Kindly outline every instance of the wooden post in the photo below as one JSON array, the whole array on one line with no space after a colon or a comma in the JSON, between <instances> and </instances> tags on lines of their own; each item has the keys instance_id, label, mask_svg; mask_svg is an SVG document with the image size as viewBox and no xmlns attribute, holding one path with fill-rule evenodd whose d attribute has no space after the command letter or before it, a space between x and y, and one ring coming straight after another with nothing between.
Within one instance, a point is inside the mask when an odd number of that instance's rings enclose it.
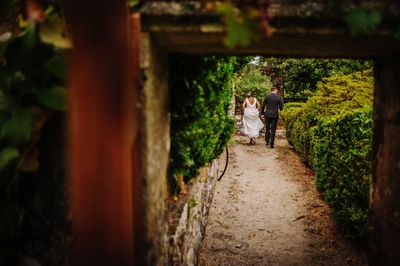
<instances>
[{"instance_id":1,"label":"wooden post","mask_svg":"<svg viewBox=\"0 0 400 266\"><path fill-rule=\"evenodd\" d=\"M370 265L383 265L388 266L400 265L400 247L399 243L400 235L400 179L399 177L400 169L400 81L400 55L378 59L375 68L375 94L374 107L373 170L373 177L371 199L371 223L370 246Z\"/></svg>"},{"instance_id":2,"label":"wooden post","mask_svg":"<svg viewBox=\"0 0 400 266\"><path fill-rule=\"evenodd\" d=\"M133 123L133 130L132 135L135 135L132 153L133 176L134 174L133 183L133 195L134 219L133 223L134 235L134 262L138 265L146 265L146 248L144 239L146 238L146 229L144 224L145 214L143 202L143 190L141 150L142 144L142 140L140 136L141 130L141 118L142 116L140 112L139 105L141 94L140 62L140 40L141 36L140 15L139 13L133 13L130 18L130 32L131 36L130 40L131 54L131 73L133 88L132 99L134 104L130 107L135 110L132 123Z\"/></svg>"},{"instance_id":3,"label":"wooden post","mask_svg":"<svg viewBox=\"0 0 400 266\"><path fill-rule=\"evenodd\" d=\"M74 265L132 265L138 257L134 258L134 236L140 243L139 234L135 235L133 230L141 227L143 216L133 218L133 213L140 213L141 196L132 192L140 193L140 188L133 187L133 179L136 186L140 184L140 151L138 143L138 111L136 107L134 85L137 91L138 76L132 78L132 74L138 75L138 51L128 39L133 36L129 30L127 1L83 1L73 1L73 14L71 27L74 47L70 59L69 100L69 165L71 184L72 215L75 250Z\"/></svg>"}]
</instances>

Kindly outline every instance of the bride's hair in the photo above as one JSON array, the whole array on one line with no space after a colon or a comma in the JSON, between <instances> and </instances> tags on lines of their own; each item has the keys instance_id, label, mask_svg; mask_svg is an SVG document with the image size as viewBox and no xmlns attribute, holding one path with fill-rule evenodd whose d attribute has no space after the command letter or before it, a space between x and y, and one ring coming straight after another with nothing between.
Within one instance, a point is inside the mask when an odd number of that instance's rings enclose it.
<instances>
[{"instance_id":1,"label":"bride's hair","mask_svg":"<svg viewBox=\"0 0 400 266\"><path fill-rule=\"evenodd\" d=\"M253 96L253 92L251 91L249 91L246 95L247 99L248 97L252 97Z\"/></svg>"}]
</instances>

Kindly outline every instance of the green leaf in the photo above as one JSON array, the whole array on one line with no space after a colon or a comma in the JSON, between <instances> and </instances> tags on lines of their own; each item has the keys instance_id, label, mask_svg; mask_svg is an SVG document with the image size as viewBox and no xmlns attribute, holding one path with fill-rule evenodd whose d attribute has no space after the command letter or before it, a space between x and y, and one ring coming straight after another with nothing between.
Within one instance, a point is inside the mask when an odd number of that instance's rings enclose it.
<instances>
[{"instance_id":1,"label":"green leaf","mask_svg":"<svg viewBox=\"0 0 400 266\"><path fill-rule=\"evenodd\" d=\"M134 7L139 4L139 0L131 0L127 1L129 2L129 7L132 7L130 8Z\"/></svg>"},{"instance_id":2,"label":"green leaf","mask_svg":"<svg viewBox=\"0 0 400 266\"><path fill-rule=\"evenodd\" d=\"M380 24L381 20L381 14L379 11L375 10L369 10L362 8L357 7L353 9L347 14L346 19L347 22L350 30L353 35L364 34L376 29L379 24Z\"/></svg>"},{"instance_id":3,"label":"green leaf","mask_svg":"<svg viewBox=\"0 0 400 266\"><path fill-rule=\"evenodd\" d=\"M259 24L256 18L257 16L257 10L249 8L244 10L240 10L235 7L229 3L223 3L218 6L217 12L223 15L226 23L227 29L227 35L224 40L225 45L231 48L238 46L246 46L250 44L252 40L259 38L260 32L261 34Z\"/></svg>"},{"instance_id":4,"label":"green leaf","mask_svg":"<svg viewBox=\"0 0 400 266\"><path fill-rule=\"evenodd\" d=\"M39 33L41 40L45 43L47 43L59 48L71 48L71 43L69 39L64 36L65 32L64 31L64 23L61 17L57 15L53 15L55 16L50 16L50 18L44 23L40 26L40 30Z\"/></svg>"},{"instance_id":5,"label":"green leaf","mask_svg":"<svg viewBox=\"0 0 400 266\"><path fill-rule=\"evenodd\" d=\"M66 109L66 92L65 88L58 86L56 86L48 90L42 90L38 92L36 96L39 103L48 108L59 111L65 111Z\"/></svg>"},{"instance_id":6,"label":"green leaf","mask_svg":"<svg viewBox=\"0 0 400 266\"><path fill-rule=\"evenodd\" d=\"M24 46L24 50L26 50L30 51L35 48L35 46L37 42L36 27L33 25L29 25L25 31L23 36L22 41L25 47Z\"/></svg>"},{"instance_id":7,"label":"green leaf","mask_svg":"<svg viewBox=\"0 0 400 266\"><path fill-rule=\"evenodd\" d=\"M19 153L17 149L13 148L5 148L1 150L0 155L0 170L3 170L11 161L19 156Z\"/></svg>"},{"instance_id":8,"label":"green leaf","mask_svg":"<svg viewBox=\"0 0 400 266\"><path fill-rule=\"evenodd\" d=\"M1 137L5 138L15 144L20 144L29 141L31 133L31 129L34 117L34 116L31 110L22 108L16 110L12 113L11 117L8 121L4 123L1 129Z\"/></svg>"},{"instance_id":9,"label":"green leaf","mask_svg":"<svg viewBox=\"0 0 400 266\"><path fill-rule=\"evenodd\" d=\"M369 14L369 19L372 25L374 25L375 28L377 24L378 25L381 21L381 14L380 12L376 10L372 10Z\"/></svg>"},{"instance_id":10,"label":"green leaf","mask_svg":"<svg viewBox=\"0 0 400 266\"><path fill-rule=\"evenodd\" d=\"M64 79L66 74L66 70L65 57L62 55L57 55L55 56L46 62L45 66L47 71L52 74L61 79Z\"/></svg>"}]
</instances>

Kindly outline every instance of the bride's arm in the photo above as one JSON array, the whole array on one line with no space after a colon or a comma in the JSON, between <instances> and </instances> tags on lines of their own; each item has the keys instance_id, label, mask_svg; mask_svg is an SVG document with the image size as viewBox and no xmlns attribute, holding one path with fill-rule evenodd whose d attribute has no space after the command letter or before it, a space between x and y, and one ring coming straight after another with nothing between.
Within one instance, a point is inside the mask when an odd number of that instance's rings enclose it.
<instances>
[{"instance_id":1,"label":"bride's arm","mask_svg":"<svg viewBox=\"0 0 400 266\"><path fill-rule=\"evenodd\" d=\"M243 112L245 110L246 104L246 100L244 100L242 106Z\"/></svg>"},{"instance_id":2,"label":"bride's arm","mask_svg":"<svg viewBox=\"0 0 400 266\"><path fill-rule=\"evenodd\" d=\"M257 99L256 100L256 106L258 110L259 112L260 110L260 105Z\"/></svg>"}]
</instances>

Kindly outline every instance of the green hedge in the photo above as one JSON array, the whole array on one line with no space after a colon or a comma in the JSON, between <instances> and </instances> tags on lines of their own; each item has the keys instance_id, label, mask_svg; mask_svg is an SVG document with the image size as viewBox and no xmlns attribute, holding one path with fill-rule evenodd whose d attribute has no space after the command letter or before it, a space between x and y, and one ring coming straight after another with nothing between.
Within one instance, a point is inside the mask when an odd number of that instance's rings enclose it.
<instances>
[{"instance_id":1,"label":"green hedge","mask_svg":"<svg viewBox=\"0 0 400 266\"><path fill-rule=\"evenodd\" d=\"M325 193L325 200L333 207L335 215L339 221L346 225L343 228L348 236L363 237L367 235L367 219L369 196L369 188L371 180L371 160L370 156L371 152L372 122L372 108L368 107L355 110L342 115L321 119L316 127L312 129L312 152L311 156L312 166L316 173L317 177L317 187L320 191Z\"/></svg>"},{"instance_id":2,"label":"green hedge","mask_svg":"<svg viewBox=\"0 0 400 266\"><path fill-rule=\"evenodd\" d=\"M317 85L318 89L315 95L303 104L288 105L282 114L285 121L286 133L288 139L293 145L304 161L312 167L317 177L317 187L324 195L327 202L332 206L335 216L341 224L346 234L351 237L365 237L367 229L368 194L371 177L370 164L371 142L373 79L370 70L347 75L338 75L325 79Z\"/></svg>"},{"instance_id":3,"label":"green hedge","mask_svg":"<svg viewBox=\"0 0 400 266\"><path fill-rule=\"evenodd\" d=\"M229 140L234 129L233 119L227 114L231 104L233 95L232 76L237 65L235 57L224 57L212 56L204 57L180 55L172 55L171 60L171 81L170 85L171 95L170 107L171 113L171 147L169 171L170 187L172 192L178 192L177 177L182 174L186 182L197 176L199 168L220 155Z\"/></svg>"},{"instance_id":4,"label":"green hedge","mask_svg":"<svg viewBox=\"0 0 400 266\"><path fill-rule=\"evenodd\" d=\"M297 59L291 58L283 60L281 67L284 77L285 97L303 98L307 98L313 94L316 91L318 82L327 77L338 74L349 74L357 71L361 71L371 67L370 61L355 60L347 59L311 59L313 58Z\"/></svg>"}]
</instances>

